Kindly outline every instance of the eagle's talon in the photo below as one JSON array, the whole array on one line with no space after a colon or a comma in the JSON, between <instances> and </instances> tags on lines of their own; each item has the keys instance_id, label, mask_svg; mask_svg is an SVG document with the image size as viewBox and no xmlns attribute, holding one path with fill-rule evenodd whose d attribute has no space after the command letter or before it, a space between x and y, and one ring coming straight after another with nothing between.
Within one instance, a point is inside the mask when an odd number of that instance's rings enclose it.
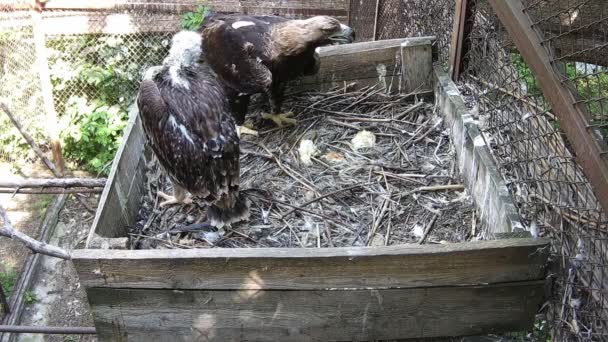
<instances>
[{"instance_id":1,"label":"eagle's talon","mask_svg":"<svg viewBox=\"0 0 608 342\"><path fill-rule=\"evenodd\" d=\"M158 206L163 207L168 205L175 204L188 205L193 203L192 198L189 196L184 196L183 198L179 198L175 196L168 195L160 191L159 190L158 195L161 197L165 199L165 201L161 202Z\"/></svg>"},{"instance_id":2,"label":"eagle's talon","mask_svg":"<svg viewBox=\"0 0 608 342\"><path fill-rule=\"evenodd\" d=\"M286 112L288 113L277 114L273 114L265 113L261 116L265 119L272 120L277 126L281 128L285 126L296 125L298 120L291 118L289 118L295 114L292 112Z\"/></svg>"},{"instance_id":3,"label":"eagle's talon","mask_svg":"<svg viewBox=\"0 0 608 342\"><path fill-rule=\"evenodd\" d=\"M239 138L240 138L242 134L247 134L255 136L258 136L258 132L257 131L250 128L245 125L241 126L237 126L237 134Z\"/></svg>"}]
</instances>

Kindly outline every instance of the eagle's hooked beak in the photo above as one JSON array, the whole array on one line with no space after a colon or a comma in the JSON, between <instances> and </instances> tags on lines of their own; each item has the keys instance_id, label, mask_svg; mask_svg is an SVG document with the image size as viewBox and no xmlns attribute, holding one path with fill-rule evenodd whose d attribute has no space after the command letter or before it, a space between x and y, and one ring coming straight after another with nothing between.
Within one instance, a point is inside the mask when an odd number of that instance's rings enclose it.
<instances>
[{"instance_id":1,"label":"eagle's hooked beak","mask_svg":"<svg viewBox=\"0 0 608 342\"><path fill-rule=\"evenodd\" d=\"M341 25L341 29L339 30L331 36L328 38L333 42L334 42L338 44L345 44L352 43L355 39L355 31L350 27L346 25L342 24Z\"/></svg>"}]
</instances>

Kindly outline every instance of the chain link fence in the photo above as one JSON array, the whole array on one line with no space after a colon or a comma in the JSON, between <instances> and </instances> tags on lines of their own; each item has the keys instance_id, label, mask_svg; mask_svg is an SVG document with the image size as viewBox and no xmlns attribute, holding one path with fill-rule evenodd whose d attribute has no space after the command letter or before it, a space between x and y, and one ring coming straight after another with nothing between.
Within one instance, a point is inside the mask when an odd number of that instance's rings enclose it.
<instances>
[{"instance_id":1,"label":"chain link fence","mask_svg":"<svg viewBox=\"0 0 608 342\"><path fill-rule=\"evenodd\" d=\"M30 14L26 11L12 11L0 9L0 99L7 104L22 124L38 141L44 140L44 121L38 118L44 117L39 75L33 67L36 63L36 53L33 34L33 28ZM0 116L0 160L13 161L17 158L15 152L25 144L18 131L12 124L7 116L3 112Z\"/></svg>"},{"instance_id":2,"label":"chain link fence","mask_svg":"<svg viewBox=\"0 0 608 342\"><path fill-rule=\"evenodd\" d=\"M442 64L447 65L455 6L455 0L350 0L350 24L357 32L357 41L361 41L423 36L436 36L436 42L439 59Z\"/></svg>"},{"instance_id":3,"label":"chain link fence","mask_svg":"<svg viewBox=\"0 0 608 342\"><path fill-rule=\"evenodd\" d=\"M158 65L167 54L172 35L183 27L199 24L206 6L218 12L237 12L255 15L273 13L289 17L299 17L324 14L346 21L347 7L345 0L313 1L287 0L274 3L253 1L218 1L176 0L169 2L123 0L123 2L98 2L90 4L77 1L47 2L42 12L41 23L50 73L55 109L58 115L65 156L78 166L97 172L106 171L117 148L123 128L126 123L129 106L133 103L143 71L153 65ZM29 134L45 149L48 139L41 90L39 69L37 65L33 31L34 20L27 1L0 0L0 63L2 63L0 95ZM33 155L24 141L5 115L0 115L0 160L9 161L21 160L26 155Z\"/></svg>"},{"instance_id":4,"label":"chain link fence","mask_svg":"<svg viewBox=\"0 0 608 342\"><path fill-rule=\"evenodd\" d=\"M469 38L471 45L465 59L467 67L459 85L468 96L469 104L477 116L487 141L493 148L494 156L524 219L534 231L538 230L541 235L551 238L553 268L549 275L552 285L549 300L543 311L557 341L602 341L608 339L607 266L608 243L606 214L599 205L590 185L577 161L556 117L547 103L535 78L487 1L476 0L476 12L472 19L473 29ZM554 62L559 62L563 80L582 96L579 103L588 107L594 115L589 120L602 120L608 84L604 84L605 70L597 56L572 47L569 35L549 30L554 36L545 35L545 42L557 47ZM547 17L533 21L540 25L564 19L558 5L565 1L528 1L531 17ZM606 26L592 19L585 27L593 32L594 38L602 30L606 39ZM579 1L578 14L588 13L590 1ZM571 4L578 1L566 1Z\"/></svg>"}]
</instances>

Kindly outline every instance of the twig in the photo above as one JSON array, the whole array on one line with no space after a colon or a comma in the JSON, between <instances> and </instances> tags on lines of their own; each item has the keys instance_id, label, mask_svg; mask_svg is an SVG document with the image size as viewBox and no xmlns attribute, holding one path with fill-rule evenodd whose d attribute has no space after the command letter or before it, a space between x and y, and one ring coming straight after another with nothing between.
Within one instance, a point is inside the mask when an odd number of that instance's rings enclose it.
<instances>
[{"instance_id":1,"label":"twig","mask_svg":"<svg viewBox=\"0 0 608 342\"><path fill-rule=\"evenodd\" d=\"M27 235L15 230L12 226L5 210L0 205L0 216L4 222L2 227L0 227L0 236L4 236L21 242L28 248L34 252L67 260L71 259L70 254L64 249L41 242L32 238Z\"/></svg>"},{"instance_id":2,"label":"twig","mask_svg":"<svg viewBox=\"0 0 608 342\"><path fill-rule=\"evenodd\" d=\"M33 150L53 174L56 177L60 177L63 175L58 171L56 167L46 156L30 135L25 131L20 123L15 116L4 102L0 102L0 107L5 113L9 118L15 127L16 127L23 137L32 148Z\"/></svg>"},{"instance_id":3,"label":"twig","mask_svg":"<svg viewBox=\"0 0 608 342\"><path fill-rule=\"evenodd\" d=\"M339 193L351 190L365 186L375 184L372 182L368 183L362 183L351 186L346 188L340 189L315 198L309 201L304 203L289 211L281 216L281 219L283 219L298 210L299 210L304 207L321 200L328 197L335 195Z\"/></svg>"},{"instance_id":4,"label":"twig","mask_svg":"<svg viewBox=\"0 0 608 342\"><path fill-rule=\"evenodd\" d=\"M433 132L437 130L438 127L442 124L443 120L444 119L439 119L435 124L422 135L418 137L412 141L411 139L407 142L405 144L406 147L410 145L410 144L414 144L419 142L424 139Z\"/></svg>"},{"instance_id":5,"label":"twig","mask_svg":"<svg viewBox=\"0 0 608 342\"><path fill-rule=\"evenodd\" d=\"M293 208L299 211L305 212L311 215L319 217L333 222L338 225L347 229L348 229L348 227L338 220L335 219L326 215L317 213L313 211L302 208L300 208L294 205L281 201L277 200L273 198L268 198L261 196L253 194L250 194L253 196L267 201L272 202Z\"/></svg>"},{"instance_id":6,"label":"twig","mask_svg":"<svg viewBox=\"0 0 608 342\"><path fill-rule=\"evenodd\" d=\"M94 179L86 178L65 178L35 179L32 178L28 179L12 179L0 181L0 188L43 188L48 187L65 188L78 187L91 188L104 187L106 182L105 178Z\"/></svg>"},{"instance_id":7,"label":"twig","mask_svg":"<svg viewBox=\"0 0 608 342\"><path fill-rule=\"evenodd\" d=\"M433 217L430 222L427 226L423 235L419 242L419 244L423 244L426 239L432 230L436 221L439 216L439 214L434 214Z\"/></svg>"},{"instance_id":8,"label":"twig","mask_svg":"<svg viewBox=\"0 0 608 342\"><path fill-rule=\"evenodd\" d=\"M318 192L313 185L306 182L300 178L294 176L290 170L283 165L280 159L273 154L272 151L263 144L258 145L265 150L269 155L271 155L281 170L291 177L293 179L315 193L319 193Z\"/></svg>"},{"instance_id":9,"label":"twig","mask_svg":"<svg viewBox=\"0 0 608 342\"><path fill-rule=\"evenodd\" d=\"M441 191L448 190L462 190L466 187L462 184L456 184L454 185L446 185L426 186L420 187L413 190L407 193L407 195L410 195L414 193L423 192Z\"/></svg>"},{"instance_id":10,"label":"twig","mask_svg":"<svg viewBox=\"0 0 608 342\"><path fill-rule=\"evenodd\" d=\"M79 188L47 188L31 189L9 188L0 188L0 193L23 194L65 194L82 193L80 194L88 193L92 193L96 194L101 192L102 194L103 188Z\"/></svg>"},{"instance_id":11,"label":"twig","mask_svg":"<svg viewBox=\"0 0 608 342\"><path fill-rule=\"evenodd\" d=\"M384 217L389 204L389 200L385 199L384 198L380 213L376 218L368 235L368 239L367 240L366 245L369 245L371 241L372 241L377 229ZM390 199L390 194L389 197Z\"/></svg>"}]
</instances>

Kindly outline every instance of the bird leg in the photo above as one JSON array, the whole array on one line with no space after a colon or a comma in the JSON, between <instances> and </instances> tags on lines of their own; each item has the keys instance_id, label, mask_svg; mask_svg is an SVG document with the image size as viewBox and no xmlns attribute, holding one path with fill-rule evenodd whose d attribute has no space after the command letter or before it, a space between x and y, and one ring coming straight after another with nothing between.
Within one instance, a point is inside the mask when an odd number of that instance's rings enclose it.
<instances>
[{"instance_id":1,"label":"bird leg","mask_svg":"<svg viewBox=\"0 0 608 342\"><path fill-rule=\"evenodd\" d=\"M297 120L290 117L294 115L294 113L292 112L288 112L286 113L272 114L268 113L264 113L262 114L262 118L266 119L271 120L279 127L283 127L291 125L295 125L297 124Z\"/></svg>"},{"instance_id":2,"label":"bird leg","mask_svg":"<svg viewBox=\"0 0 608 342\"><path fill-rule=\"evenodd\" d=\"M268 95L270 102L272 115L271 113L263 113L262 116L265 119L272 120L278 127L282 127L290 125L297 125L297 120L290 117L294 115L294 112L289 112L281 113L281 109L283 100L284 92L284 85L275 85L280 82L275 82L271 87Z\"/></svg>"},{"instance_id":3,"label":"bird leg","mask_svg":"<svg viewBox=\"0 0 608 342\"><path fill-rule=\"evenodd\" d=\"M247 134L255 136L258 136L258 132L256 130L252 129L253 125L252 126L251 122L246 122L242 125L237 125L237 134L239 137L240 139L242 133L243 134Z\"/></svg>"},{"instance_id":4,"label":"bird leg","mask_svg":"<svg viewBox=\"0 0 608 342\"><path fill-rule=\"evenodd\" d=\"M162 202L158 205L161 207L173 204L192 204L192 199L183 188L176 184L172 181L174 192L173 196L168 195L160 191L157 192L159 196L166 200Z\"/></svg>"}]
</instances>

